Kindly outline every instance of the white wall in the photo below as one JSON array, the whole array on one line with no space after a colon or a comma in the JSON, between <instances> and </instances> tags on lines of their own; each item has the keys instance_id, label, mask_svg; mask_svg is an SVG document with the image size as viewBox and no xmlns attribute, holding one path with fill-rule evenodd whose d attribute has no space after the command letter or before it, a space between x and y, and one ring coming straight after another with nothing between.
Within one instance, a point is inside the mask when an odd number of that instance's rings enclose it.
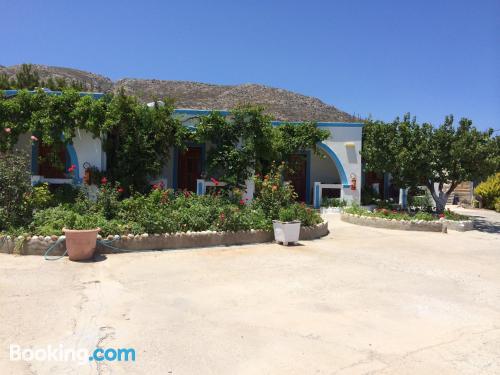
<instances>
[{"instance_id":1,"label":"white wall","mask_svg":"<svg viewBox=\"0 0 500 375\"><path fill-rule=\"evenodd\" d=\"M105 170L105 160L104 153L102 149L102 142L100 138L93 138L92 134L84 130L77 129L76 135L73 139L73 146L77 154L79 171L79 178L83 178L85 170L83 166L86 162L92 166L95 166L101 170Z\"/></svg>"},{"instance_id":2,"label":"white wall","mask_svg":"<svg viewBox=\"0 0 500 375\"><path fill-rule=\"evenodd\" d=\"M362 126L343 126L332 124L332 126L326 127L323 129L327 129L331 132L329 138L323 142L326 145L332 149L339 159L343 167L349 184L351 179L351 174L355 175L357 182L357 186L356 190L352 190L348 187L343 188L343 192L345 200L350 200L360 202L361 176L361 157L359 153L361 149L362 141ZM354 147L348 147L345 143L350 143L354 145Z\"/></svg>"},{"instance_id":3,"label":"white wall","mask_svg":"<svg viewBox=\"0 0 500 375\"><path fill-rule=\"evenodd\" d=\"M330 184L340 184L340 177L336 166L333 160L322 150L320 150L321 156L315 154L311 151L311 188L313 188L314 182L318 182Z\"/></svg>"}]
</instances>

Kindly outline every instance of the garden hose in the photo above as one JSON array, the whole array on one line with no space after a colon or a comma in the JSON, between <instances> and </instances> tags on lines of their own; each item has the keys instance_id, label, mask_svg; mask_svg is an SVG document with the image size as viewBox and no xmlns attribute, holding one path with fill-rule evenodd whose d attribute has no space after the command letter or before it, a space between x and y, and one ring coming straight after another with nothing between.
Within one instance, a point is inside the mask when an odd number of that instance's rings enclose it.
<instances>
[{"instance_id":1,"label":"garden hose","mask_svg":"<svg viewBox=\"0 0 500 375\"><path fill-rule=\"evenodd\" d=\"M49 257L49 253L55 249L58 245L65 241L65 236L60 236L57 241L48 248L44 255L44 259L47 260L51 261L60 259L64 257L67 253L67 248L66 251L60 256L53 256ZM120 252L136 252L139 250L129 250L115 247L110 244L116 240L114 239L112 240L97 240L96 242L107 248ZM155 251L155 249L143 249L145 250L140 250L143 251Z\"/></svg>"},{"instance_id":2,"label":"garden hose","mask_svg":"<svg viewBox=\"0 0 500 375\"><path fill-rule=\"evenodd\" d=\"M57 241L48 248L44 255L44 259L46 260L50 260L51 261L60 259L63 257L67 254L67 249L61 256L57 256L49 258L48 255L51 251L55 249L57 246L58 245L65 241L65 236L60 236Z\"/></svg>"}]
</instances>

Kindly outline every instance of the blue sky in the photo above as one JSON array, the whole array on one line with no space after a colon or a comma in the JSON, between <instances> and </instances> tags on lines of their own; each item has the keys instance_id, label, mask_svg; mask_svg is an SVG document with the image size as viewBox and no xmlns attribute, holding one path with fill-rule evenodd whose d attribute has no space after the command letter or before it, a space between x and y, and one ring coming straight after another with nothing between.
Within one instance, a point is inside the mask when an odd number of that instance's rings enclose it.
<instances>
[{"instance_id":1,"label":"blue sky","mask_svg":"<svg viewBox=\"0 0 500 375\"><path fill-rule=\"evenodd\" d=\"M446 114L454 114L455 118L470 117L479 128L500 127L500 0L410 1L313 1L143 1L14 1L0 0L0 11L3 34L0 51L0 65L9 65L28 62L77 68L105 75L115 80L125 77L189 80L223 84L258 83L282 88L317 97L347 112L387 120L408 111L417 116L418 120L439 123Z\"/></svg>"}]
</instances>

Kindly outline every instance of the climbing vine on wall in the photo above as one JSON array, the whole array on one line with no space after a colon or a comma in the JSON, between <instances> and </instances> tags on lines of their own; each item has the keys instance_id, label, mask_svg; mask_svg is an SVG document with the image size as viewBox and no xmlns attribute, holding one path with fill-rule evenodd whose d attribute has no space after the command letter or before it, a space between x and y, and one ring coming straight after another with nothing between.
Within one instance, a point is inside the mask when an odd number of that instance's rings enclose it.
<instances>
[{"instance_id":1,"label":"climbing vine on wall","mask_svg":"<svg viewBox=\"0 0 500 375\"><path fill-rule=\"evenodd\" d=\"M82 96L74 90L65 91L60 95L50 95L41 90L32 93L22 90L12 97L0 97L0 152L6 152L14 148L21 134L29 133L34 144L40 142L50 147L51 151L48 156L56 160L57 153L75 137L77 129L89 131L94 137L102 136L109 161L108 170L113 179L120 181L126 188L133 187L141 192L146 189L148 178L160 174L162 167L167 160L171 146L183 147L188 132L178 119L173 118L173 106L171 101L164 105L156 105L151 108L122 92L114 96L109 95L97 100L89 96Z\"/></svg>"},{"instance_id":2,"label":"climbing vine on wall","mask_svg":"<svg viewBox=\"0 0 500 375\"><path fill-rule=\"evenodd\" d=\"M225 117L216 112L201 117L196 133L199 142L209 142L215 146L208 151L208 174L213 175L232 185L243 185L246 178L255 173L262 174L268 173L273 162L287 162L292 154L310 149L317 153L316 144L324 140L329 136L329 132L318 128L314 122L308 122L297 124L285 123L279 126L273 127L271 117L264 113L264 108L259 106L243 105L232 110L229 116Z\"/></svg>"},{"instance_id":3,"label":"climbing vine on wall","mask_svg":"<svg viewBox=\"0 0 500 375\"><path fill-rule=\"evenodd\" d=\"M242 185L246 179L255 173L264 174L268 172L273 161L280 162L288 160L292 154L309 149L316 151L316 144L327 138L329 133L318 128L315 123L289 124L273 127L271 117L265 113L263 107L246 105L235 108L227 117L216 112L200 117L196 131L192 131L174 116L174 103L166 99L150 107L123 92L95 99L90 96L82 96L74 90L63 91L61 95L52 95L40 90L33 93L22 90L12 97L0 97L0 152L6 152L14 148L21 134L29 134L33 143L41 142L52 150L46 157L52 157L55 163L59 151L73 140L78 129L88 131L95 137L101 137L107 157L107 176L129 190L133 189L141 192L148 189L148 179L160 175L173 147L184 149L189 141L208 143L207 173L211 176L218 177L230 185Z\"/></svg>"}]
</instances>

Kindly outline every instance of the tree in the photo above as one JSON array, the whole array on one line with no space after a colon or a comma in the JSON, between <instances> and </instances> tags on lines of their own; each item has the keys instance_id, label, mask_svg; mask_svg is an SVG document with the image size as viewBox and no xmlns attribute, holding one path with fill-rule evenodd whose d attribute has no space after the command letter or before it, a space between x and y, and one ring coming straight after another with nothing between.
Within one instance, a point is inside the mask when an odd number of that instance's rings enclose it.
<instances>
[{"instance_id":1,"label":"tree","mask_svg":"<svg viewBox=\"0 0 500 375\"><path fill-rule=\"evenodd\" d=\"M27 89L32 90L40 85L40 78L38 73L35 67L31 64L22 64L19 71L17 71L16 76L16 87L22 89Z\"/></svg>"},{"instance_id":2,"label":"tree","mask_svg":"<svg viewBox=\"0 0 500 375\"><path fill-rule=\"evenodd\" d=\"M386 173L391 173L395 185L403 188L424 185L428 188L436 204L436 212L443 212L449 196L461 182L481 180L493 172L500 170L500 146L499 137L494 137L491 129L484 132L477 130L468 119L462 118L457 127L453 127L453 116L447 116L443 124L437 127L427 123L419 125L414 118L410 120L410 115L406 114L402 121L398 118L391 123L368 120L363 131L363 146L361 154L367 171Z\"/></svg>"},{"instance_id":3,"label":"tree","mask_svg":"<svg viewBox=\"0 0 500 375\"><path fill-rule=\"evenodd\" d=\"M197 142L209 142L215 146L208 151L208 171L209 175L218 177L231 186L244 185L245 180L254 173L265 174L270 171L272 163L286 161L294 153L310 149L316 150L316 144L327 138L329 133L316 127L316 123L286 124L276 127L272 126L271 117L264 113L264 108L257 106L242 105L232 110L229 116L225 117L216 112L200 117L196 132Z\"/></svg>"},{"instance_id":4,"label":"tree","mask_svg":"<svg viewBox=\"0 0 500 375\"><path fill-rule=\"evenodd\" d=\"M148 190L148 180L159 175L163 167L169 158L171 147L176 146L182 148L186 146L184 142L187 137L188 129L177 119L173 117L174 109L172 102L164 98L163 105L158 102L151 108L144 104L138 102L137 98L125 95L122 89L107 105L104 126L100 129L107 134L104 147L107 155L108 165L107 172L112 180L118 181L126 188L132 187L141 192ZM92 123L87 122L88 127Z\"/></svg>"},{"instance_id":5,"label":"tree","mask_svg":"<svg viewBox=\"0 0 500 375\"><path fill-rule=\"evenodd\" d=\"M8 75L4 73L3 73L1 74L0 75L0 90L4 90L12 88L11 87L11 83Z\"/></svg>"}]
</instances>

